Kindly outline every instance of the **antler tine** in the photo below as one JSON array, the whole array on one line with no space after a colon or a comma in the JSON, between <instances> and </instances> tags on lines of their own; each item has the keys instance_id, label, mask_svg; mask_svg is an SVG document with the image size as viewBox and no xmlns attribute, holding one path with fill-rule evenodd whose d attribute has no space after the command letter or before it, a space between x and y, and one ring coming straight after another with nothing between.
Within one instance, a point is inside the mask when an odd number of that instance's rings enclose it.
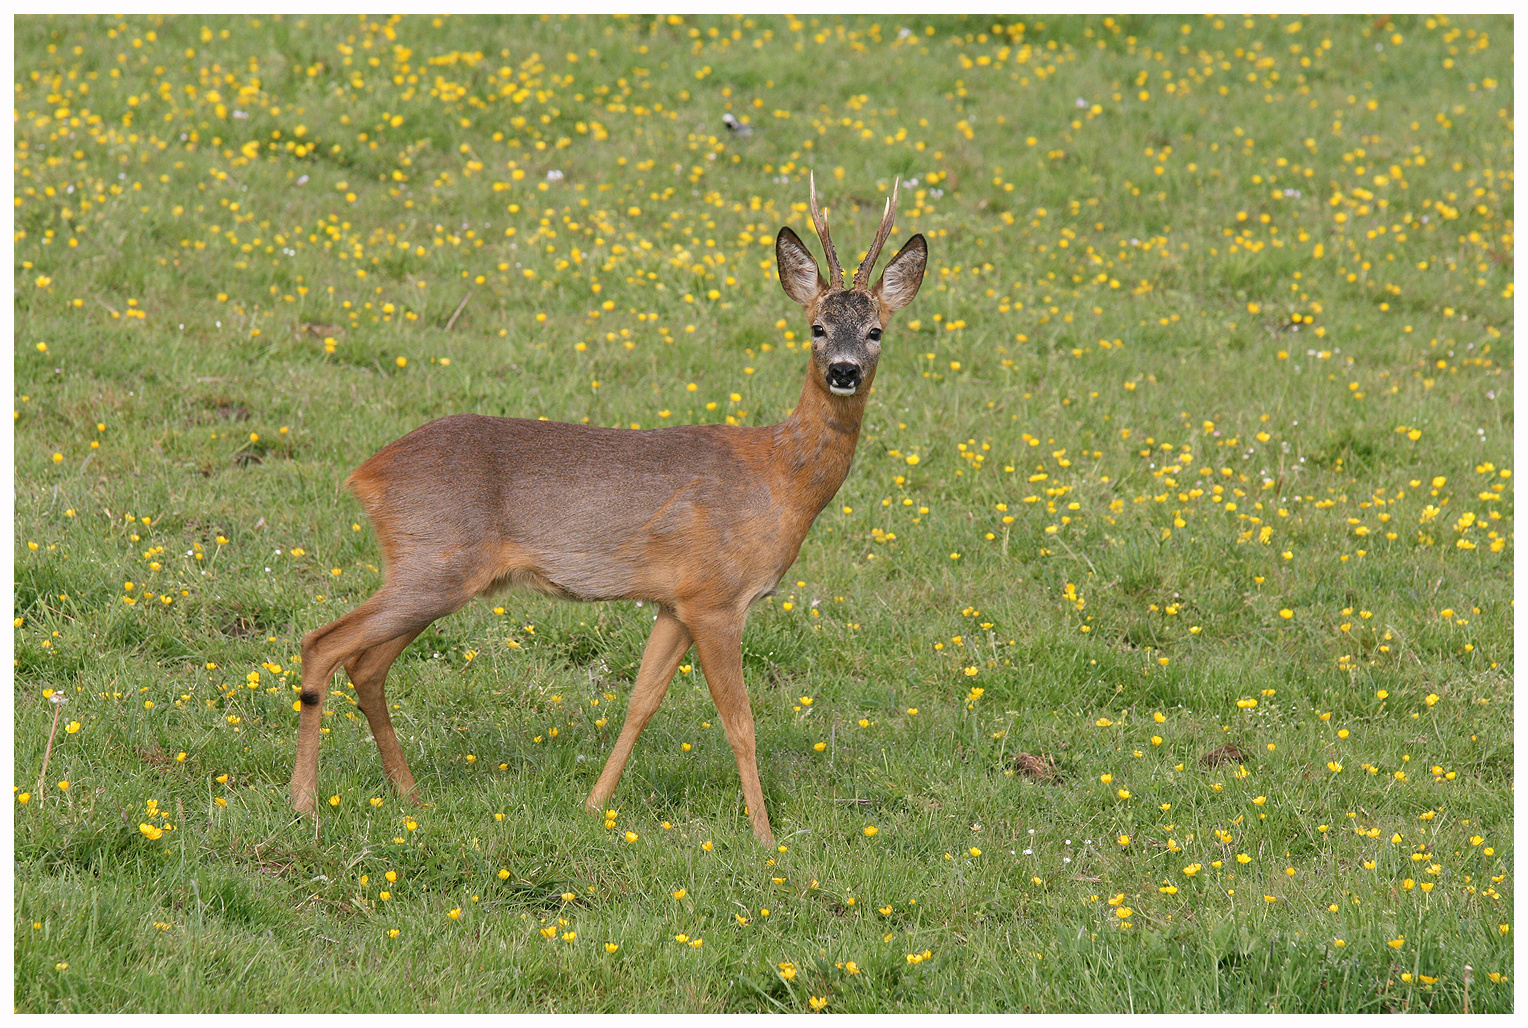
<instances>
[{"instance_id":1,"label":"antler tine","mask_svg":"<svg viewBox=\"0 0 1528 1028\"><path fill-rule=\"evenodd\" d=\"M842 290L842 270L834 247L831 241L825 216L819 208L816 197L814 175L809 172L809 204L815 229L824 248L829 270L829 286L831 290Z\"/></svg>"},{"instance_id":2,"label":"antler tine","mask_svg":"<svg viewBox=\"0 0 1528 1028\"><path fill-rule=\"evenodd\" d=\"M859 290L868 289L870 276L884 244L892 230L899 187L899 177L894 182L893 195L887 200L880 225L873 243L857 270L854 279L853 288Z\"/></svg>"}]
</instances>

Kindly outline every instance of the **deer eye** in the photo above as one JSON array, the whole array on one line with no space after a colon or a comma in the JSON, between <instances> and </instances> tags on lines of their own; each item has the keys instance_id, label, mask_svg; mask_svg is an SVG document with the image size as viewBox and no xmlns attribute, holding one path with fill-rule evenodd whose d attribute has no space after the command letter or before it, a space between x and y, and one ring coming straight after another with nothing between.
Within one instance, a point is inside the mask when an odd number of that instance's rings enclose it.
<instances>
[{"instance_id":1,"label":"deer eye","mask_svg":"<svg viewBox=\"0 0 1528 1028\"><path fill-rule=\"evenodd\" d=\"M868 334L870 341L880 341L882 334L882 330L879 328L872 328Z\"/></svg>"},{"instance_id":2,"label":"deer eye","mask_svg":"<svg viewBox=\"0 0 1528 1028\"><path fill-rule=\"evenodd\" d=\"M820 324L814 324L812 327L812 334L814 338L821 338L825 336L825 329Z\"/></svg>"}]
</instances>

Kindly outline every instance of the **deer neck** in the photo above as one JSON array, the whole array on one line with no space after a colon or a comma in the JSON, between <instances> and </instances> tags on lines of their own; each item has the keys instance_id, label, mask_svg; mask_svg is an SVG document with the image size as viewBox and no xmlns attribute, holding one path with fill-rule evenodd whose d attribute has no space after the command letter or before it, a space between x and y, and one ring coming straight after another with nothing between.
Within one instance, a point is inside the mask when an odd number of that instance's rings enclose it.
<instances>
[{"instance_id":1,"label":"deer neck","mask_svg":"<svg viewBox=\"0 0 1528 1028\"><path fill-rule=\"evenodd\" d=\"M849 472L859 436L865 404L869 391L869 381L853 396L839 397L828 394L808 377L796 407L788 418L774 427L774 453L780 473L791 483L792 505L802 507L809 517L814 517L834 496Z\"/></svg>"}]
</instances>

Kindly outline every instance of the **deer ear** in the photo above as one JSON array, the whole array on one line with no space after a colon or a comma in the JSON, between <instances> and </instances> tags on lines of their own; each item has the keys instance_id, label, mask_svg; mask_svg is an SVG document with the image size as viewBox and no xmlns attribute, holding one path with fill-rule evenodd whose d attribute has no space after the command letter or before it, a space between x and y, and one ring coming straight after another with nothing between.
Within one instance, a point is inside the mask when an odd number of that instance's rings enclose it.
<instances>
[{"instance_id":1,"label":"deer ear","mask_svg":"<svg viewBox=\"0 0 1528 1028\"><path fill-rule=\"evenodd\" d=\"M921 233L910 238L885 267L881 276L872 289L873 295L891 311L898 311L912 301L918 291L925 271L927 259L927 245Z\"/></svg>"},{"instance_id":2,"label":"deer ear","mask_svg":"<svg viewBox=\"0 0 1528 1028\"><path fill-rule=\"evenodd\" d=\"M803 307L807 307L826 289L828 284L821 274L814 258L796 234L788 227L782 227L776 239L777 266L782 287L789 297Z\"/></svg>"}]
</instances>

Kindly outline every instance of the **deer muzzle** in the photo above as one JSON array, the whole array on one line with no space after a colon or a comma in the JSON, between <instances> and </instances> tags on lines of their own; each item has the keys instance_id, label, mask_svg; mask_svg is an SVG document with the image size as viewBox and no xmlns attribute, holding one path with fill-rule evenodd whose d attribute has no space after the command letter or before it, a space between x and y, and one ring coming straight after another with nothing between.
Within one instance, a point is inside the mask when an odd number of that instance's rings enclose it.
<instances>
[{"instance_id":1,"label":"deer muzzle","mask_svg":"<svg viewBox=\"0 0 1528 1028\"><path fill-rule=\"evenodd\" d=\"M829 366L827 373L827 381L830 391L837 395L845 396L855 394L862 381L862 370L858 364L846 362L835 362Z\"/></svg>"}]
</instances>

